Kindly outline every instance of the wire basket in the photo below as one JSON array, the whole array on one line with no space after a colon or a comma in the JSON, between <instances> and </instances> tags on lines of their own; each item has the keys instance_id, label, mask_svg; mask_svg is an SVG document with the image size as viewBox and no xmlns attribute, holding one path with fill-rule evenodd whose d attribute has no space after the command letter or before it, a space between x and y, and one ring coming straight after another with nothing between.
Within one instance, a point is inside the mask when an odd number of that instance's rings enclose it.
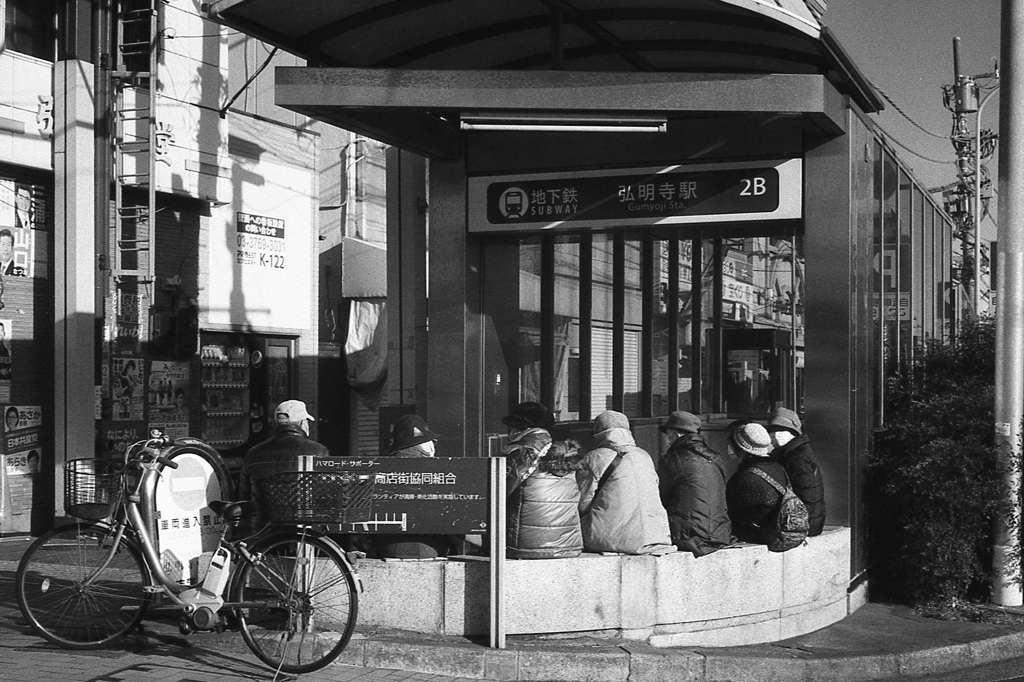
<instances>
[{"instance_id":1,"label":"wire basket","mask_svg":"<svg viewBox=\"0 0 1024 682\"><path fill-rule=\"evenodd\" d=\"M259 482L262 498L262 511L268 521L281 524L358 523L368 521L370 517L373 490L375 478L374 474L345 471L333 472L292 472L275 474Z\"/></svg>"},{"instance_id":2,"label":"wire basket","mask_svg":"<svg viewBox=\"0 0 1024 682\"><path fill-rule=\"evenodd\" d=\"M124 463L113 459L79 459L66 462L64 466L65 490L64 506L67 513L74 516L90 520L101 520L110 516L121 498L122 488L120 478Z\"/></svg>"}]
</instances>

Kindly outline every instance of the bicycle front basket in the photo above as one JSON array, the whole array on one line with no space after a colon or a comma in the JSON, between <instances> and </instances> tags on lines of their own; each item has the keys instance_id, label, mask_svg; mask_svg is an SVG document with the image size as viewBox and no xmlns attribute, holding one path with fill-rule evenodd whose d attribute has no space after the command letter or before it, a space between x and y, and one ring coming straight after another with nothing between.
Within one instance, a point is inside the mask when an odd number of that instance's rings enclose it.
<instances>
[{"instance_id":1,"label":"bicycle front basket","mask_svg":"<svg viewBox=\"0 0 1024 682\"><path fill-rule=\"evenodd\" d=\"M268 521L282 524L357 523L366 521L370 518L373 489L375 477L373 473L340 471L336 472L292 472L276 474L259 482L262 498L262 509Z\"/></svg>"},{"instance_id":2,"label":"bicycle front basket","mask_svg":"<svg viewBox=\"0 0 1024 682\"><path fill-rule=\"evenodd\" d=\"M120 480L123 463L114 459L77 459L66 462L64 466L65 488L64 508L68 514L90 520L101 520L111 515L120 499L122 490Z\"/></svg>"}]
</instances>

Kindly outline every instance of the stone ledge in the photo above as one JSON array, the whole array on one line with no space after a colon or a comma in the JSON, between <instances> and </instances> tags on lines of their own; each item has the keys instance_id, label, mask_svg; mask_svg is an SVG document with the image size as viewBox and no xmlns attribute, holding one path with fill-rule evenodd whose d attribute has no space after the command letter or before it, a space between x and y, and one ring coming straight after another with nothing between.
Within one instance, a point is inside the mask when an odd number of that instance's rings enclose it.
<instances>
[{"instance_id":1,"label":"stone ledge","mask_svg":"<svg viewBox=\"0 0 1024 682\"><path fill-rule=\"evenodd\" d=\"M563 633L585 633L664 646L727 646L768 642L809 632L840 620L853 610L848 598L850 537L849 528L829 528L820 536L809 539L806 545L782 554L769 553L764 546L742 545L699 558L683 552L658 557L585 554L577 558L550 560L508 560L505 564L507 635L545 635ZM367 590L361 600L360 623L368 627L390 628L446 636L485 636L488 627L489 561L450 559L446 561L414 562L363 560L358 564Z\"/></svg>"}]
</instances>

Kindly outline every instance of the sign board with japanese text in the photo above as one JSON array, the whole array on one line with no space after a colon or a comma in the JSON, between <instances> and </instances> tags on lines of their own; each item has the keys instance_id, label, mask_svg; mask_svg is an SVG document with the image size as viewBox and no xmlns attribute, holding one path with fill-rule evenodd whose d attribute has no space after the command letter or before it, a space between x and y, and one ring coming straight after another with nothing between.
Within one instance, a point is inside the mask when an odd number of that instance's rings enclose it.
<instances>
[{"instance_id":1,"label":"sign board with japanese text","mask_svg":"<svg viewBox=\"0 0 1024 682\"><path fill-rule=\"evenodd\" d=\"M233 493L226 467L217 452L203 442L190 438L179 438L170 449L164 451L164 456L176 463L178 468L164 468L155 487L153 516L155 520L157 545L165 571L180 571L184 581L194 582L203 577L193 572L198 568L196 561L201 554L216 550L223 527L223 520L216 515L208 505L213 500L232 499Z\"/></svg>"},{"instance_id":2,"label":"sign board with japanese text","mask_svg":"<svg viewBox=\"0 0 1024 682\"><path fill-rule=\"evenodd\" d=\"M463 534L486 533L488 526L488 474L489 460L485 458L432 458L362 457L322 457L302 456L300 471L344 471L373 472L375 477L371 516L368 522L347 525L336 529L342 532L370 533Z\"/></svg>"},{"instance_id":3,"label":"sign board with japanese text","mask_svg":"<svg viewBox=\"0 0 1024 682\"><path fill-rule=\"evenodd\" d=\"M797 159L698 165L684 165L506 176L469 177L468 231L474 233L580 228L665 225L697 223L778 220L800 218L802 214L802 161Z\"/></svg>"}]
</instances>

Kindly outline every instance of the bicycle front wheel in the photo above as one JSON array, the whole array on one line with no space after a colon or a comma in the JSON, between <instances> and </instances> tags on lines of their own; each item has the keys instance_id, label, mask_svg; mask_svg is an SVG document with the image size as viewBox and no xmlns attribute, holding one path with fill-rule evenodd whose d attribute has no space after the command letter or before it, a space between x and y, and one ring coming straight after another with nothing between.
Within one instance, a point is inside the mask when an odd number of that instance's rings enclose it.
<instances>
[{"instance_id":1,"label":"bicycle front wheel","mask_svg":"<svg viewBox=\"0 0 1024 682\"><path fill-rule=\"evenodd\" d=\"M51 530L33 542L22 557L15 578L16 596L22 613L37 633L53 644L70 649L93 649L108 645L122 638L137 626L145 615L150 597L145 588L150 584L149 573L137 547L124 537L114 548L109 526L97 524L76 524Z\"/></svg>"},{"instance_id":2,"label":"bicycle front wheel","mask_svg":"<svg viewBox=\"0 0 1024 682\"><path fill-rule=\"evenodd\" d=\"M244 604L235 611L247 647L263 662L275 669L290 673L305 673L324 668L338 657L349 641L354 630L358 608L358 598L354 576L339 547L328 538L295 533L275 536L259 542L250 549L257 561L238 564L231 599Z\"/></svg>"}]
</instances>

